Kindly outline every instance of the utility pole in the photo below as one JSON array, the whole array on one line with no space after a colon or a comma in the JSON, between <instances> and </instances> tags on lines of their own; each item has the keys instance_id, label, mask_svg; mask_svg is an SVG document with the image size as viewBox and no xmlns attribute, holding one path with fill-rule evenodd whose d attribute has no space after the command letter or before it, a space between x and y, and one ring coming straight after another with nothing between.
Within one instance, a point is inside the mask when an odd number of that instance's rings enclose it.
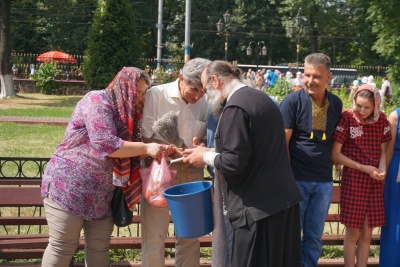
<instances>
[{"instance_id":1,"label":"utility pole","mask_svg":"<svg viewBox=\"0 0 400 267\"><path fill-rule=\"evenodd\" d=\"M191 50L190 41L190 35L191 17L191 0L186 0L186 8L185 27L185 43L184 50L184 61L185 63L190 60L190 48Z\"/></svg>"},{"instance_id":2,"label":"utility pole","mask_svg":"<svg viewBox=\"0 0 400 267\"><path fill-rule=\"evenodd\" d=\"M162 33L163 25L162 21L163 17L163 0L159 0L158 11L158 21L157 26L156 24L158 30L157 41L157 67L161 66L162 50L163 45L162 44Z\"/></svg>"}]
</instances>

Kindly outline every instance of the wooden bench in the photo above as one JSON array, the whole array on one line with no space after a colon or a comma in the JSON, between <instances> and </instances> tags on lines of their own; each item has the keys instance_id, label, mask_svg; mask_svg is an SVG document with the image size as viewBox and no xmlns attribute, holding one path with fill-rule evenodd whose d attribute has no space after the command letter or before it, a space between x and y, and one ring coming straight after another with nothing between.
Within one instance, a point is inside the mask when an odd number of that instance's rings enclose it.
<instances>
[{"instance_id":1,"label":"wooden bench","mask_svg":"<svg viewBox=\"0 0 400 267\"><path fill-rule=\"evenodd\" d=\"M0 215L0 227L3 227L6 232L7 226L13 226L17 227L17 234L0 234L0 259L28 259L41 258L48 243L48 236L47 231L43 233L33 233L23 232L20 227L27 227L36 226L45 228L47 225L43 210L43 201L40 194L40 186L16 186L6 186L2 185L0 180L0 207L5 208L17 208L18 217L14 215L10 216L5 215L3 211ZM141 240L140 236L114 236L111 238L110 249L141 249ZM212 238L210 234L199 238L201 247L211 247L212 243ZM174 248L176 239L174 235L166 237L165 244L165 248ZM28 207L34 210L34 214L24 215L20 210ZM136 225L140 225L140 215L135 214L132 221ZM83 237L79 241L78 250L82 250L85 243ZM6 183L10 184L10 180ZM40 214L37 213L40 209Z\"/></svg>"},{"instance_id":2,"label":"wooden bench","mask_svg":"<svg viewBox=\"0 0 400 267\"><path fill-rule=\"evenodd\" d=\"M40 193L40 187L43 170L49 159L43 158L0 158L0 259L33 259L42 257L44 250L48 243L47 226L47 222L44 216L43 203ZM135 213L132 226L136 226L136 234L127 236L118 236L119 231L117 231L117 235L112 237L110 247L112 249L140 249L141 245L140 230L138 226L140 225L140 216ZM331 230L322 236L322 241L324 246L343 246L344 236L343 231L335 231ZM331 225L337 229L339 226L339 209L332 208L330 213L326 216L326 226ZM319 265L327 267L332 266L343 266L343 259L320 259ZM39 167L37 173L32 176L23 172L24 167L32 162ZM333 207L338 205L340 200L340 187L335 185L331 202ZM15 168L19 171L12 171L14 177L9 177L3 173L4 166L8 164L16 164ZM212 243L212 236L208 235L200 238L200 243L201 247L211 247ZM165 240L165 248L175 248L175 237L172 232ZM374 234L372 240L371 245L379 245L380 238L378 234ZM371 264L367 266L378 266L378 259L371 259ZM13 214L7 214L3 211L14 208L17 211ZM84 240L80 239L78 249L84 249ZM27 214L20 213L24 209L29 209L31 213ZM14 227L12 232L7 233L6 229L9 227ZM132 263L128 266L140 266L140 263ZM206 262L200 266L210 266L210 262Z\"/></svg>"},{"instance_id":3,"label":"wooden bench","mask_svg":"<svg viewBox=\"0 0 400 267\"><path fill-rule=\"evenodd\" d=\"M42 199L40 195L40 181L30 181L27 186L25 181L18 179L13 181L9 180L5 182L0 181L0 207L19 208L24 208L31 207L33 214L23 215L20 210L18 216L6 216L3 211L0 217L0 225L6 229L6 226L18 226L17 234L0 234L0 259L28 259L41 258L48 243L48 237L47 233L32 233L24 232L19 227L26 226L47 226L47 222L44 216ZM122 237L115 236L111 238L110 249L141 249L141 238L137 236ZM323 234L322 241L324 246L343 245L344 238L344 234ZM320 259L320 266L340 266L341 259ZM200 237L201 247L212 247L212 235ZM327 214L326 223L339 223L339 214L335 212ZM340 187L335 185L332 200L332 204L338 204L340 199ZM175 236L168 236L165 241L165 248L175 248ZM133 218L133 224L140 225L140 215L135 214ZM379 245L379 235L374 235L371 244L375 245ZM80 238L78 249L81 250L84 248L84 239ZM379 266L375 258L370 260L377 263L368 266Z\"/></svg>"}]
</instances>

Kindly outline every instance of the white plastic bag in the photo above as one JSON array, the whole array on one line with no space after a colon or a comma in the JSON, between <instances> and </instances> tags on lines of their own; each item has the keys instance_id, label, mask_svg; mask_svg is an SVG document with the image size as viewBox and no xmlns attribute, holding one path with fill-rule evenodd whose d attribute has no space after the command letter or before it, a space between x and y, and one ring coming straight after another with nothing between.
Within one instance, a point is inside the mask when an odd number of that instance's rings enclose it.
<instances>
[{"instance_id":1,"label":"white plastic bag","mask_svg":"<svg viewBox=\"0 0 400 267\"><path fill-rule=\"evenodd\" d=\"M143 167L140 168L140 172L142 181L142 193L146 201L151 205L157 207L167 207L168 205L166 198L164 196L163 191L173 185L173 180L176 175L176 171L169 169L166 159L165 154L163 153L160 164L157 160L153 160L149 168Z\"/></svg>"}]
</instances>

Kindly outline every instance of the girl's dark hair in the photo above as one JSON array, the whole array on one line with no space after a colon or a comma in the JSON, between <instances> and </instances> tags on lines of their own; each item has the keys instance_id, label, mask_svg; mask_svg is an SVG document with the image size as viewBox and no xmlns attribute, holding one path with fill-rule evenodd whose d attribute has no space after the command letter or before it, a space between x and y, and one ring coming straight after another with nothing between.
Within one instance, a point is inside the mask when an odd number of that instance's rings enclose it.
<instances>
[{"instance_id":1,"label":"girl's dark hair","mask_svg":"<svg viewBox=\"0 0 400 267\"><path fill-rule=\"evenodd\" d=\"M357 97L361 97L366 98L369 100L375 101L374 100L375 98L374 93L368 90L364 90L360 91L358 94L357 92Z\"/></svg>"}]
</instances>

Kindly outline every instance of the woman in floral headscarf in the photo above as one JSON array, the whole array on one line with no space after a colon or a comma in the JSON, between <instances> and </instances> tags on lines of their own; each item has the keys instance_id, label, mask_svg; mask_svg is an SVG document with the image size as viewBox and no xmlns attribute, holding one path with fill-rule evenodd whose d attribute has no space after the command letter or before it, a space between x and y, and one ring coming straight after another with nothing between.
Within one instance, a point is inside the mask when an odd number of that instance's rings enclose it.
<instances>
[{"instance_id":1,"label":"woman in floral headscarf","mask_svg":"<svg viewBox=\"0 0 400 267\"><path fill-rule=\"evenodd\" d=\"M340 211L340 222L346 226L344 245L344 254L345 266L355 266L355 258L357 258L357 266L366 266L369 254L372 231L374 227L379 227L385 224L382 184L386 174L386 144L391 138L390 128L385 115L379 111L381 101L379 91L371 85L364 84L356 90L353 100L353 110L344 110L333 137L334 141L332 149L332 160L344 166L341 184Z\"/></svg>"},{"instance_id":2,"label":"woman in floral headscarf","mask_svg":"<svg viewBox=\"0 0 400 267\"><path fill-rule=\"evenodd\" d=\"M84 229L85 243L85 266L93 267L108 266L110 236L113 230L113 221L111 217L111 200L116 186L122 186L126 192L128 202L131 206L138 201L141 190L141 182L139 174L139 156L150 156L154 158L160 158L163 151L169 154L173 151L172 147L153 143L146 144L142 143L139 130L145 93L150 84L150 79L145 71L132 67L124 67L115 77L105 90L93 91L89 92L78 103L67 126L64 139L54 153L46 169L42 182L41 193L44 200L44 205L49 228L49 243L43 256L42 267L52 266L57 267L68 266L78 245L81 230Z\"/></svg>"}]
</instances>

